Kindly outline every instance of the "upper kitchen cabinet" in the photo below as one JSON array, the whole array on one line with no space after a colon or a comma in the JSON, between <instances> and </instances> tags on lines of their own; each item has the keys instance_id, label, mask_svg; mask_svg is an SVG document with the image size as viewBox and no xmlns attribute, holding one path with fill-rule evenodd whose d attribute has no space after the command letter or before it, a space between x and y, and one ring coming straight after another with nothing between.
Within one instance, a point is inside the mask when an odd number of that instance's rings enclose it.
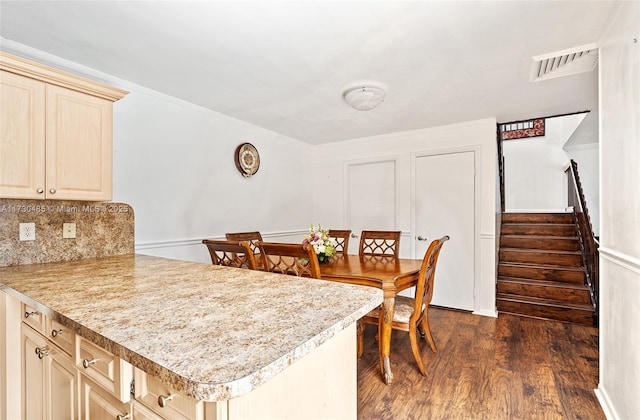
<instances>
[{"instance_id":1,"label":"upper kitchen cabinet","mask_svg":"<svg viewBox=\"0 0 640 420\"><path fill-rule=\"evenodd\" d=\"M123 97L128 92L11 55L0 52L0 197L7 198L109 201L112 197L112 136L113 102Z\"/></svg>"}]
</instances>

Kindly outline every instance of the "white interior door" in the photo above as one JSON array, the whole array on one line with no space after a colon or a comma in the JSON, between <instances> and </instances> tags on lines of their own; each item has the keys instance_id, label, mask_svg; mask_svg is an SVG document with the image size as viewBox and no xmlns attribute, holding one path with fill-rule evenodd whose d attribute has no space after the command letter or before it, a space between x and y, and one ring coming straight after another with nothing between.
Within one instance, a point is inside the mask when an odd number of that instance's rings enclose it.
<instances>
[{"instance_id":1,"label":"white interior door","mask_svg":"<svg viewBox=\"0 0 640 420\"><path fill-rule=\"evenodd\" d=\"M362 230L395 230L396 210L396 188L395 175L396 169L394 160L385 160L372 162L353 164L348 165L347 206L347 225L352 231L352 235L359 235L350 239L349 254L357 254L360 240L359 236Z\"/></svg>"},{"instance_id":2,"label":"white interior door","mask_svg":"<svg viewBox=\"0 0 640 420\"><path fill-rule=\"evenodd\" d=\"M430 241L449 234L450 240L444 244L437 265L432 304L447 307L469 310L474 310L474 280L475 248L474 220L475 206L475 188L474 151L420 156L416 157L415 174L415 234L416 258L423 258ZM418 236L427 240L417 240Z\"/></svg>"}]
</instances>

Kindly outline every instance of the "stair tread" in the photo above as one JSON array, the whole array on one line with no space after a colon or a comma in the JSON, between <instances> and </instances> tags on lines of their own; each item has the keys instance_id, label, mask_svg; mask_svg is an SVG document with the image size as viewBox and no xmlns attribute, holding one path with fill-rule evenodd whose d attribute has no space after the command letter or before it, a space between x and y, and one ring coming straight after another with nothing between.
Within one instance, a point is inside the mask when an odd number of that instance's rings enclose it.
<instances>
[{"instance_id":1,"label":"stair tread","mask_svg":"<svg viewBox=\"0 0 640 420\"><path fill-rule=\"evenodd\" d=\"M540 235L521 235L501 234L501 237L504 237L516 239L532 239L555 240L573 240L577 241L578 239L577 235L567 236Z\"/></svg>"},{"instance_id":2,"label":"stair tread","mask_svg":"<svg viewBox=\"0 0 640 420\"><path fill-rule=\"evenodd\" d=\"M501 247L499 251L521 252L528 253L546 253L550 254L571 255L582 255L581 251L574 251L560 250L548 249L526 248Z\"/></svg>"},{"instance_id":3,"label":"stair tread","mask_svg":"<svg viewBox=\"0 0 640 420\"><path fill-rule=\"evenodd\" d=\"M509 222L504 222L500 224L503 226L521 226L525 225L538 226L542 226L547 227L551 225L553 226L566 227L571 226L575 226L575 223L561 223L539 222L532 222L528 221L524 222L519 222L507 221Z\"/></svg>"},{"instance_id":4,"label":"stair tread","mask_svg":"<svg viewBox=\"0 0 640 420\"><path fill-rule=\"evenodd\" d=\"M551 299L530 297L503 293L497 293L497 300L501 300L529 304L533 304L545 306L549 306L593 312L594 310L593 306L590 304L571 303L563 301Z\"/></svg>"},{"instance_id":5,"label":"stair tread","mask_svg":"<svg viewBox=\"0 0 640 420\"><path fill-rule=\"evenodd\" d=\"M500 261L498 265L508 266L512 266L521 268L544 269L550 269L568 271L582 272L586 272L585 267L574 266L570 266L547 264L536 264L528 263L508 262L504 262Z\"/></svg>"},{"instance_id":6,"label":"stair tread","mask_svg":"<svg viewBox=\"0 0 640 420\"><path fill-rule=\"evenodd\" d=\"M497 279L498 282L502 282L517 283L529 285L538 285L548 287L552 287L568 289L583 290L589 291L588 286L582 284L562 282L556 281L533 279L513 277L503 276L499 276Z\"/></svg>"}]
</instances>

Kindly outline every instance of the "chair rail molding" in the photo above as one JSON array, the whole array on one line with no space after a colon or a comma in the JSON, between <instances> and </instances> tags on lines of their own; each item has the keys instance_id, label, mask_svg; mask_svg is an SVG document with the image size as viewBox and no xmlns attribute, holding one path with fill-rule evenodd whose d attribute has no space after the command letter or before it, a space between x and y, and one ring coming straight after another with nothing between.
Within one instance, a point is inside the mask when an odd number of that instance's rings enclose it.
<instances>
[{"instance_id":1,"label":"chair rail molding","mask_svg":"<svg viewBox=\"0 0 640 420\"><path fill-rule=\"evenodd\" d=\"M219 235L203 235L203 237L162 240L141 242L137 242L135 246L136 251L141 250L162 248L191 246L193 245L202 246L202 239L226 240L224 233ZM263 238L279 238L293 236L300 236L300 243L302 242L302 238L308 233L308 229L299 229L301 230L275 231L265 233L261 232Z\"/></svg>"}]
</instances>

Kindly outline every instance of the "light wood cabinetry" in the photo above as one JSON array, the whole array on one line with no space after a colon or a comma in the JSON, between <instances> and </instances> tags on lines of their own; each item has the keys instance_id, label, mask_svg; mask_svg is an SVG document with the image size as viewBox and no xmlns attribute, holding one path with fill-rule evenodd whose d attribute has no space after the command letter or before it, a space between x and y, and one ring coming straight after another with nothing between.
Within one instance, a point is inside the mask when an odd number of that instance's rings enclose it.
<instances>
[{"instance_id":1,"label":"light wood cabinetry","mask_svg":"<svg viewBox=\"0 0 640 420\"><path fill-rule=\"evenodd\" d=\"M135 368L135 395L136 401L135 406L142 412L150 411L153 415L158 416L150 418L163 418L191 420L203 419L204 415L205 403L194 399L174 390L153 377L149 376L144 372ZM152 415L147 413L146 418Z\"/></svg>"},{"instance_id":2,"label":"light wood cabinetry","mask_svg":"<svg viewBox=\"0 0 640 420\"><path fill-rule=\"evenodd\" d=\"M76 419L78 415L78 374L73 364L70 356L62 351L50 341L27 325L22 324L22 400L23 418L30 419L50 419L55 420Z\"/></svg>"},{"instance_id":3,"label":"light wood cabinetry","mask_svg":"<svg viewBox=\"0 0 640 420\"><path fill-rule=\"evenodd\" d=\"M0 52L0 198L55 199L107 201L112 199L112 112L113 102L123 97L127 92Z\"/></svg>"},{"instance_id":4,"label":"light wood cabinetry","mask_svg":"<svg viewBox=\"0 0 640 420\"><path fill-rule=\"evenodd\" d=\"M119 399L84 375L80 375L80 394L81 418L85 420L111 420L115 419L120 420L133 420L132 409L132 404L129 402L123 402Z\"/></svg>"},{"instance_id":5,"label":"light wood cabinetry","mask_svg":"<svg viewBox=\"0 0 640 420\"><path fill-rule=\"evenodd\" d=\"M78 336L77 343L77 347L76 368L83 374L101 387L107 392L122 402L126 402L130 400L131 396L131 382L133 379L133 367L128 363L117 357L105 350Z\"/></svg>"}]
</instances>

